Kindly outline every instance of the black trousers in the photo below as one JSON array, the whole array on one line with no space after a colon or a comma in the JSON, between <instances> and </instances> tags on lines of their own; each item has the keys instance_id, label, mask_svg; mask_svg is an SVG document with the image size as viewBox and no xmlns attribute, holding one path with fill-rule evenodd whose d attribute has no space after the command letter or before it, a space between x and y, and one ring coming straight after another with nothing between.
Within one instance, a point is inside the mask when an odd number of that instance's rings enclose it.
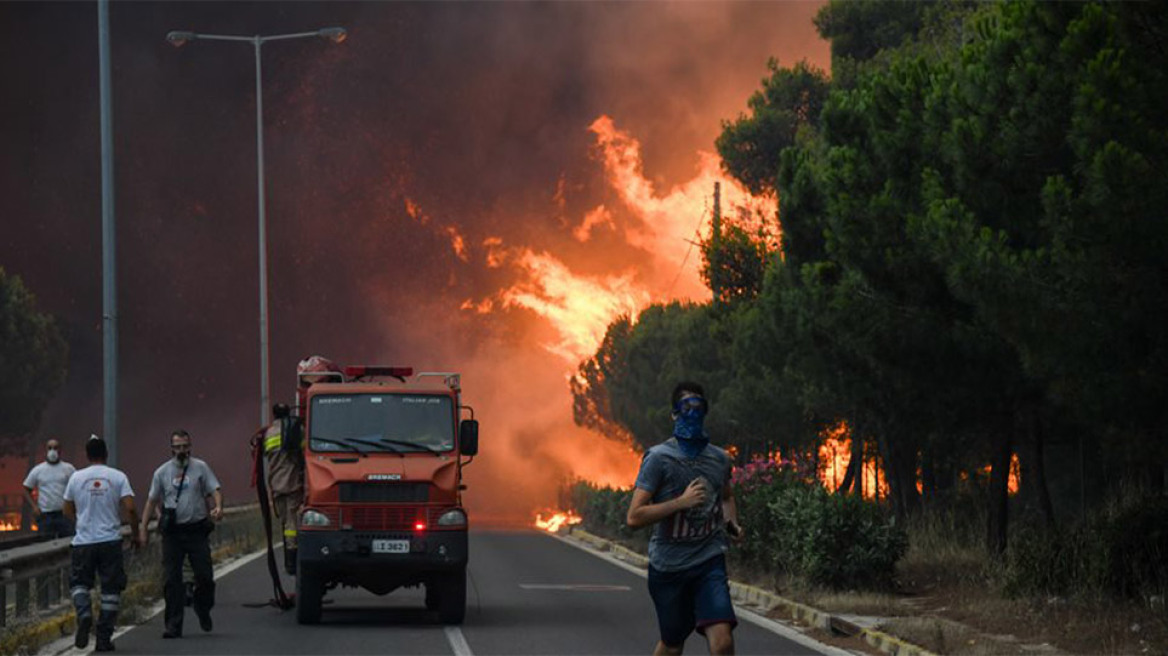
<instances>
[{"instance_id":1,"label":"black trousers","mask_svg":"<svg viewBox=\"0 0 1168 656\"><path fill-rule=\"evenodd\" d=\"M74 528L72 523L65 517L61 511L44 511L37 523L38 525L38 533L53 538L69 537L74 535Z\"/></svg>"},{"instance_id":2,"label":"black trousers","mask_svg":"<svg viewBox=\"0 0 1168 656\"><path fill-rule=\"evenodd\" d=\"M70 584L72 597L78 620L92 619L91 592L97 578L101 580L100 612L95 631L99 640L108 641L113 633L120 602L120 595L127 585L121 539L113 541L72 547Z\"/></svg>"},{"instance_id":3,"label":"black trousers","mask_svg":"<svg viewBox=\"0 0 1168 656\"><path fill-rule=\"evenodd\" d=\"M183 578L183 563L188 557L194 574L194 593L193 604L197 614L208 612L214 605L215 586L208 534L199 526L191 527L180 525L174 530L164 535L162 540L165 608L164 616L166 631L181 634L183 622L186 594Z\"/></svg>"}]
</instances>

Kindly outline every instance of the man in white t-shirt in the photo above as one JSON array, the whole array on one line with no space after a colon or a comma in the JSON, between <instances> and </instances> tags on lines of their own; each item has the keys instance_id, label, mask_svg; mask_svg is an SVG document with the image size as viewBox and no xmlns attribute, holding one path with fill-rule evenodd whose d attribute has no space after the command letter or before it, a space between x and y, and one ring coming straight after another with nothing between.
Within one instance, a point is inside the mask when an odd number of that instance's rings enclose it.
<instances>
[{"instance_id":1,"label":"man in white t-shirt","mask_svg":"<svg viewBox=\"0 0 1168 656\"><path fill-rule=\"evenodd\" d=\"M73 536L73 526L63 515L63 497L67 481L75 470L74 466L61 459L59 441L54 438L46 442L46 454L45 461L38 464L31 469L23 483L25 501L33 508L39 533L54 538ZM33 489L38 493L34 502L32 495Z\"/></svg>"},{"instance_id":2,"label":"man in white t-shirt","mask_svg":"<svg viewBox=\"0 0 1168 656\"><path fill-rule=\"evenodd\" d=\"M95 652L114 651L112 640L121 594L126 586L121 530L123 512L127 515L131 527L137 527L138 521L132 489L124 473L105 464L109 452L105 441L95 436L86 441L86 451L90 466L74 473L69 480L64 493L64 514L76 523L76 532L72 541L71 593L77 616L76 648L86 648L93 623L91 593L96 577L101 581L100 612L97 623ZM131 531L134 546L141 546L140 538L135 531Z\"/></svg>"}]
</instances>

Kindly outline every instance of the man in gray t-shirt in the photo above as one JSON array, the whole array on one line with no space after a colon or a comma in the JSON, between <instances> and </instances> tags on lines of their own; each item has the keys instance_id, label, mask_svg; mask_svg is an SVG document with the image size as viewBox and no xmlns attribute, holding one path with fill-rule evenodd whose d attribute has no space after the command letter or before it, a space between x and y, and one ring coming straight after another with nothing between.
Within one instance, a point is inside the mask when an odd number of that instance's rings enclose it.
<instances>
[{"instance_id":1,"label":"man in gray t-shirt","mask_svg":"<svg viewBox=\"0 0 1168 656\"><path fill-rule=\"evenodd\" d=\"M176 430L171 436L172 458L160 466L154 473L140 531L144 542L148 534L148 523L156 507L161 508L160 527L168 525L162 532L165 617L164 638L181 638L186 595L183 579L183 561L189 557L195 580L193 606L203 631L213 630L210 611L214 604L214 582L208 536L214 525L222 516L222 498L218 478L204 461L191 457L191 436L186 430ZM209 501L213 507L208 510Z\"/></svg>"},{"instance_id":2,"label":"man in gray t-shirt","mask_svg":"<svg viewBox=\"0 0 1168 656\"><path fill-rule=\"evenodd\" d=\"M728 547L726 534L741 540L742 530L737 523L737 511L730 483L732 462L725 450L710 444L703 425L708 406L702 386L684 381L676 386L671 397L675 425L671 439L646 451L636 482L627 518L628 525L633 528L656 524L649 546L648 586L657 613L660 635L654 654L680 654L688 636L695 630L706 637L711 654L733 654L734 648L732 631L737 622L730 597L724 554Z\"/></svg>"}]
</instances>

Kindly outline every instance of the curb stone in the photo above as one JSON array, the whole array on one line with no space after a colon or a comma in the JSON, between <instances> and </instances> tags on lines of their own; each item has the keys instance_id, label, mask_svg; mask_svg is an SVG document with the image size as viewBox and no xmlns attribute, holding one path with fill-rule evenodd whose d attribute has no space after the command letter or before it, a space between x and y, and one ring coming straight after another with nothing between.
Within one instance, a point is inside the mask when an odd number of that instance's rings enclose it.
<instances>
[{"instance_id":1,"label":"curb stone","mask_svg":"<svg viewBox=\"0 0 1168 656\"><path fill-rule=\"evenodd\" d=\"M924 648L878 630L860 626L843 618L783 597L767 590L735 581L730 581L731 596L737 602L756 606L768 612L780 608L789 613L791 618L821 630L848 635L859 636L869 645L891 656L938 656ZM566 533L600 551L608 551L614 556L639 567L648 568L648 557L624 546L594 535L576 526L570 526Z\"/></svg>"}]
</instances>

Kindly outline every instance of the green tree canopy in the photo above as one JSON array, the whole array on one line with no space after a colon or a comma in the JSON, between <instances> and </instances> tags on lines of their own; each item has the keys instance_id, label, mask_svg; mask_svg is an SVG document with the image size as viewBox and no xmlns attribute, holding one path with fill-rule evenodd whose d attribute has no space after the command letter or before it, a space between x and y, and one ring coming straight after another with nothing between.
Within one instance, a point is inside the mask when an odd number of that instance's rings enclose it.
<instances>
[{"instance_id":1,"label":"green tree canopy","mask_svg":"<svg viewBox=\"0 0 1168 656\"><path fill-rule=\"evenodd\" d=\"M19 278L8 274L0 266L0 371L5 372L0 384L0 453L23 453L29 436L39 425L43 410L65 379L67 359L67 346L53 318L37 310L35 298Z\"/></svg>"}]
</instances>

